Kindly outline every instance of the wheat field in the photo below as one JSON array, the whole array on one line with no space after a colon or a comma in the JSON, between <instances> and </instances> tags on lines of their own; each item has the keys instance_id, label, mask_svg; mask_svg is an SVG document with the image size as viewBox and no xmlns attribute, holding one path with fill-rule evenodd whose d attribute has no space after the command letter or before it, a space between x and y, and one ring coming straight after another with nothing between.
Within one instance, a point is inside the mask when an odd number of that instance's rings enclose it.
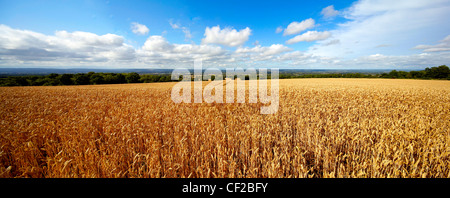
<instances>
[{"instance_id":1,"label":"wheat field","mask_svg":"<svg viewBox=\"0 0 450 198\"><path fill-rule=\"evenodd\" d=\"M0 177L90 177L113 178L118 177L233 178L249 177L254 178L293 178L316 177L322 178L337 177L341 178L366 177L372 178L405 177L450 178L450 81L423 80L365 79L280 79L280 105L277 113L270 115L259 114L261 103L225 103L175 104L170 98L173 83L39 87L0 87L0 94Z\"/></svg>"}]
</instances>

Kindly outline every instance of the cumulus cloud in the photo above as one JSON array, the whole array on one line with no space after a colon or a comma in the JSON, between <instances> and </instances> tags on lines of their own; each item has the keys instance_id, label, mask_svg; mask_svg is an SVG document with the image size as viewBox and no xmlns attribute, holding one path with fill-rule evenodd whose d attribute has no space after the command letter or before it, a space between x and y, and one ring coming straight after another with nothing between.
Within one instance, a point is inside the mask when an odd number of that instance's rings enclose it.
<instances>
[{"instance_id":1,"label":"cumulus cloud","mask_svg":"<svg viewBox=\"0 0 450 198\"><path fill-rule=\"evenodd\" d=\"M325 19L330 19L338 15L339 13L339 11L335 10L333 5L331 5L327 7L322 9L321 14Z\"/></svg>"},{"instance_id":2,"label":"cumulus cloud","mask_svg":"<svg viewBox=\"0 0 450 198\"><path fill-rule=\"evenodd\" d=\"M415 49L423 49L424 52L435 52L450 51L450 35L449 35L444 38L444 39L439 41L439 44L433 45L418 45L413 48Z\"/></svg>"},{"instance_id":3,"label":"cumulus cloud","mask_svg":"<svg viewBox=\"0 0 450 198\"><path fill-rule=\"evenodd\" d=\"M132 32L138 35L145 35L149 33L149 28L146 26L142 24L136 23L138 22L135 22L131 23L131 28Z\"/></svg>"},{"instance_id":4,"label":"cumulus cloud","mask_svg":"<svg viewBox=\"0 0 450 198\"><path fill-rule=\"evenodd\" d=\"M252 32L250 28L241 29L210 27L206 28L201 44L178 44L169 42L164 36L151 35L141 47L131 47L123 36L112 34L99 35L94 33L77 31L73 32L57 31L53 34L44 34L27 30L15 29L5 25L0 25L0 65L5 66L23 65L86 66L111 66L115 64L121 67L161 67L170 68L180 66L191 67L195 58L203 59L204 66L225 67L236 67L275 66L301 68L327 68L331 69L364 68L372 69L376 68L419 69L435 65L450 63L450 28L447 21L450 16L450 5L449 1L433 0L426 1L416 0L395 1L385 0L362 0L354 3L349 8L340 10L339 15L347 19L327 31L307 31L317 25L312 18L299 22L292 22L287 28L279 27L274 32L279 33L284 31L283 35L294 35L285 43L290 44L305 41L317 41L304 51L296 51L282 44L270 44L263 46L256 42L249 46L245 46ZM170 23L173 29L182 30L186 38L190 38L190 30L177 23ZM236 47L232 49L223 46ZM322 13L323 17L330 16Z\"/></svg>"},{"instance_id":5,"label":"cumulus cloud","mask_svg":"<svg viewBox=\"0 0 450 198\"><path fill-rule=\"evenodd\" d=\"M218 63L221 61L225 61L229 56L227 51L218 46L204 44L200 45L190 44L174 44L167 41L164 37L155 35L149 37L141 48L137 50L139 62L152 65L156 65L168 67L175 66L181 66L178 64L184 64L192 62L195 59L202 59L204 62L204 64L211 63Z\"/></svg>"},{"instance_id":6,"label":"cumulus cloud","mask_svg":"<svg viewBox=\"0 0 450 198\"><path fill-rule=\"evenodd\" d=\"M173 44L168 42L165 37L159 36L150 36L146 41L142 47L142 50L149 52L154 52L162 54L167 53L172 53L174 54L179 53L179 55L194 54L217 55L225 53L225 50L218 46L211 45L179 44Z\"/></svg>"},{"instance_id":7,"label":"cumulus cloud","mask_svg":"<svg viewBox=\"0 0 450 198\"><path fill-rule=\"evenodd\" d=\"M71 33L64 31L55 31L55 37L49 37L52 42L48 43L53 44L58 43L72 49L80 49L94 47L102 47L106 48L113 47L118 47L122 45L124 41L123 37L113 34L97 35L93 33L76 31Z\"/></svg>"},{"instance_id":8,"label":"cumulus cloud","mask_svg":"<svg viewBox=\"0 0 450 198\"><path fill-rule=\"evenodd\" d=\"M330 37L331 35L331 33L327 31L322 32L314 31L309 31L303 34L299 35L298 35L293 38L285 42L288 44L292 44L297 43L303 41L312 42L310 41L324 40Z\"/></svg>"},{"instance_id":9,"label":"cumulus cloud","mask_svg":"<svg viewBox=\"0 0 450 198\"><path fill-rule=\"evenodd\" d=\"M134 49L129 45L124 43L123 37L113 34L97 35L92 33L77 31L73 32L61 31L56 31L54 35L46 35L27 30L18 30L5 25L0 25L0 53L7 59L13 59L33 61L33 60L76 61L111 61L130 60L134 59Z\"/></svg>"},{"instance_id":10,"label":"cumulus cloud","mask_svg":"<svg viewBox=\"0 0 450 198\"><path fill-rule=\"evenodd\" d=\"M293 21L295 22L290 23L284 31L283 35L290 35L297 34L307 29L313 28L315 26L315 22L314 19L311 18L304 20L300 22Z\"/></svg>"},{"instance_id":11,"label":"cumulus cloud","mask_svg":"<svg viewBox=\"0 0 450 198\"><path fill-rule=\"evenodd\" d=\"M238 31L236 29L228 28L221 29L219 25L209 28L211 27L206 27L204 35L205 36L202 40L202 44L219 44L232 47L243 45L248 39L251 34L251 28L247 27Z\"/></svg>"},{"instance_id":12,"label":"cumulus cloud","mask_svg":"<svg viewBox=\"0 0 450 198\"><path fill-rule=\"evenodd\" d=\"M190 66L192 61L197 58L203 59L206 66L208 64L216 66L226 63L230 63L231 58L231 52L226 50L219 46L206 44L197 45L193 44L174 44L169 42L162 36L153 35L148 38L142 47L136 49L125 43L124 37L113 34L98 35L93 33L76 31L77 32L56 31L54 35L47 35L27 30L18 30L5 25L0 25L0 65L30 64L39 65L71 66L75 65L88 66L109 66L134 67L138 66L163 67L184 66Z\"/></svg>"},{"instance_id":13,"label":"cumulus cloud","mask_svg":"<svg viewBox=\"0 0 450 198\"><path fill-rule=\"evenodd\" d=\"M161 36L150 36L146 41L142 47L143 50L150 51L167 51L171 50L173 46L163 37Z\"/></svg>"}]
</instances>

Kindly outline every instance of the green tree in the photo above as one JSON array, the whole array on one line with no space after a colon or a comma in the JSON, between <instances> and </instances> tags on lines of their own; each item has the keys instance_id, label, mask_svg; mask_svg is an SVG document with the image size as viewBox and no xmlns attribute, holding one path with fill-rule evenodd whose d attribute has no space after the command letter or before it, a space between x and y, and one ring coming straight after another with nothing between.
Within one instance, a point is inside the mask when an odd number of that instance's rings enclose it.
<instances>
[{"instance_id":1,"label":"green tree","mask_svg":"<svg viewBox=\"0 0 450 198\"><path fill-rule=\"evenodd\" d=\"M127 82L125 76L126 75L124 75L120 73L116 75L116 83L119 84L126 83Z\"/></svg>"},{"instance_id":2,"label":"green tree","mask_svg":"<svg viewBox=\"0 0 450 198\"><path fill-rule=\"evenodd\" d=\"M17 84L17 85L22 86L28 86L29 84L27 80L27 77L25 77L19 76L21 77L17 77L16 76L15 81Z\"/></svg>"},{"instance_id":3,"label":"green tree","mask_svg":"<svg viewBox=\"0 0 450 198\"><path fill-rule=\"evenodd\" d=\"M47 76L47 77L51 79L55 79L58 78L59 74L53 73L52 73Z\"/></svg>"},{"instance_id":4,"label":"green tree","mask_svg":"<svg viewBox=\"0 0 450 198\"><path fill-rule=\"evenodd\" d=\"M425 76L430 78L441 79L448 78L450 74L450 69L445 65L440 65L442 66L428 68L428 66L425 70Z\"/></svg>"},{"instance_id":5,"label":"green tree","mask_svg":"<svg viewBox=\"0 0 450 198\"><path fill-rule=\"evenodd\" d=\"M113 84L115 81L115 76L111 73L108 73L104 74L104 83L107 84Z\"/></svg>"},{"instance_id":6,"label":"green tree","mask_svg":"<svg viewBox=\"0 0 450 198\"><path fill-rule=\"evenodd\" d=\"M436 68L437 72L436 78L442 79L447 78L450 76L450 71L449 67L445 65L442 65Z\"/></svg>"},{"instance_id":7,"label":"green tree","mask_svg":"<svg viewBox=\"0 0 450 198\"><path fill-rule=\"evenodd\" d=\"M91 74L90 77L90 84L104 84L105 82L103 75L99 73L93 73L95 74Z\"/></svg>"},{"instance_id":8,"label":"green tree","mask_svg":"<svg viewBox=\"0 0 450 198\"><path fill-rule=\"evenodd\" d=\"M73 85L74 83L72 79L74 75L72 74L63 74L61 75L59 81L60 79L61 84L66 85Z\"/></svg>"},{"instance_id":9,"label":"green tree","mask_svg":"<svg viewBox=\"0 0 450 198\"><path fill-rule=\"evenodd\" d=\"M88 85L90 83L90 79L88 75L84 74L77 74L75 75L74 76L74 83L77 85Z\"/></svg>"},{"instance_id":10,"label":"green tree","mask_svg":"<svg viewBox=\"0 0 450 198\"><path fill-rule=\"evenodd\" d=\"M403 71L398 71L398 78L402 78L402 79L406 78L410 78L410 76L409 72Z\"/></svg>"},{"instance_id":11,"label":"green tree","mask_svg":"<svg viewBox=\"0 0 450 198\"><path fill-rule=\"evenodd\" d=\"M399 76L398 71L396 70L392 70L388 75L389 78L398 78Z\"/></svg>"},{"instance_id":12,"label":"green tree","mask_svg":"<svg viewBox=\"0 0 450 198\"><path fill-rule=\"evenodd\" d=\"M134 72L127 74L126 77L126 81L129 83L138 83L140 80L140 75L138 73Z\"/></svg>"},{"instance_id":13,"label":"green tree","mask_svg":"<svg viewBox=\"0 0 450 198\"><path fill-rule=\"evenodd\" d=\"M426 71L421 70L423 71L410 71L410 73L409 71L411 78L419 79L417 78L421 79L419 78L425 78L426 73L424 72Z\"/></svg>"}]
</instances>

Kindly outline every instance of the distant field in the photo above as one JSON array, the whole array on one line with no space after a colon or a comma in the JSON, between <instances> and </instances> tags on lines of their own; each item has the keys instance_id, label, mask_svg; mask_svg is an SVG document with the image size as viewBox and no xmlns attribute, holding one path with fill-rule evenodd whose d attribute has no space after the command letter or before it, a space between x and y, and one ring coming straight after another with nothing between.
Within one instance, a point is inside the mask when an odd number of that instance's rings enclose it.
<instances>
[{"instance_id":1,"label":"distant field","mask_svg":"<svg viewBox=\"0 0 450 198\"><path fill-rule=\"evenodd\" d=\"M40 87L0 87L0 177L209 177L397 177L431 177L450 178L450 81L426 80L359 79L280 79L280 106L278 112L272 115L259 114L261 103L227 104L174 104L170 97L174 83Z\"/></svg>"}]
</instances>

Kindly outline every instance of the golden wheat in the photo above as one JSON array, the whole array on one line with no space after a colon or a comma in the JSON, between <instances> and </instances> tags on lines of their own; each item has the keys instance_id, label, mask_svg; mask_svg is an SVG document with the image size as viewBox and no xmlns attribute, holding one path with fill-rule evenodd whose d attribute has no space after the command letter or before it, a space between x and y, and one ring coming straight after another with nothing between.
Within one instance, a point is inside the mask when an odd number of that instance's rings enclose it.
<instances>
[{"instance_id":1,"label":"golden wheat","mask_svg":"<svg viewBox=\"0 0 450 198\"><path fill-rule=\"evenodd\" d=\"M280 80L280 110L274 115L260 115L261 103L206 104L174 104L170 98L172 83L83 86L33 87L0 87L1 98L0 111L0 177L252 177L450 177L450 133L449 129L450 93L450 81L362 79L297 79L293 80Z\"/></svg>"}]
</instances>

